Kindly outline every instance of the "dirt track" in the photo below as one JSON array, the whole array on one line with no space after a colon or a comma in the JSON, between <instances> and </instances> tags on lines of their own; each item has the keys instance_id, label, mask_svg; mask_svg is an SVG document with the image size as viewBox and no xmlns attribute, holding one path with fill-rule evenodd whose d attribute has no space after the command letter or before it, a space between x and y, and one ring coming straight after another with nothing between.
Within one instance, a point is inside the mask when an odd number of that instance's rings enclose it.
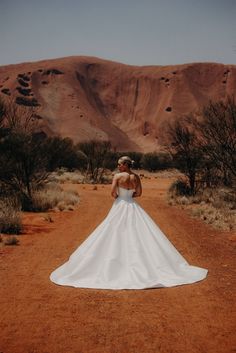
<instances>
[{"instance_id":1,"label":"dirt track","mask_svg":"<svg viewBox=\"0 0 236 353\"><path fill-rule=\"evenodd\" d=\"M75 185L67 187L77 189L81 196L81 202L77 210L73 212L51 213L54 223L48 223L41 214L29 214L25 216L25 233L20 237L20 246L0 248L0 295L1 299L0 336L0 353L158 353L225 353L236 352L236 344L233 311L235 286L233 282L235 261L234 250L235 242L231 241L228 233L213 230L201 222L191 218L182 209L168 206L165 200L165 194L169 181L164 179L145 181L143 197L137 200L152 217L189 263L209 269L208 277L200 282L189 285L175 287L144 290L129 290L117 291L73 288L58 286L50 282L49 275L54 269L67 260L69 256L105 216L113 203L109 195L110 186L99 186L97 191L90 185Z\"/></svg>"}]
</instances>

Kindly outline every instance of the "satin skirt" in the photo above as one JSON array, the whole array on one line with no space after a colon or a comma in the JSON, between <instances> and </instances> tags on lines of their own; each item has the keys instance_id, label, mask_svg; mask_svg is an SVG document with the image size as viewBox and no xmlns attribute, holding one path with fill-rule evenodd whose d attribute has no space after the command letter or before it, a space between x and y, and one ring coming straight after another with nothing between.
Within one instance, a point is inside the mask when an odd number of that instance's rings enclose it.
<instances>
[{"instance_id":1,"label":"satin skirt","mask_svg":"<svg viewBox=\"0 0 236 353\"><path fill-rule=\"evenodd\" d=\"M109 289L119 290L120 289L142 289L164 287L171 287L180 285L189 284L202 280L207 276L207 269L190 265L168 239L157 225L145 211L132 197L133 191L119 188L119 196L114 202L107 216L79 247L74 251L66 262L52 272L49 279L56 284L66 286L86 288Z\"/></svg>"}]
</instances>

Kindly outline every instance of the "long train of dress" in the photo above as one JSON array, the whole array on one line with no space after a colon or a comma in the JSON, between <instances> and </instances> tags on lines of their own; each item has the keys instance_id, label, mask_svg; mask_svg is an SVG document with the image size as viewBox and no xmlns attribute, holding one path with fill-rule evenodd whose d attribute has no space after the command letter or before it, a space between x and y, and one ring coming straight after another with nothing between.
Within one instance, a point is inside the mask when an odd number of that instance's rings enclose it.
<instances>
[{"instance_id":1,"label":"long train of dress","mask_svg":"<svg viewBox=\"0 0 236 353\"><path fill-rule=\"evenodd\" d=\"M67 262L63 264L52 272L50 276L50 280L59 285L87 288L108 289L142 289L162 287L170 287L180 285L193 283L204 279L207 275L208 270L203 268L189 265L188 263L167 238L156 224L144 210L132 197L134 190L129 190L119 187L118 190L119 196L114 202L107 216L82 244L72 253Z\"/></svg>"}]
</instances>

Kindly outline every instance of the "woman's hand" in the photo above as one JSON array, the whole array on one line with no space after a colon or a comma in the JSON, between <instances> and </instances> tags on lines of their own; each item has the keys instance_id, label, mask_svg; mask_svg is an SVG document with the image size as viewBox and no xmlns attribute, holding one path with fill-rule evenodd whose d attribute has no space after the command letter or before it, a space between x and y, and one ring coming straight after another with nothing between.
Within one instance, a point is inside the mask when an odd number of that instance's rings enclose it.
<instances>
[{"instance_id":1,"label":"woman's hand","mask_svg":"<svg viewBox=\"0 0 236 353\"><path fill-rule=\"evenodd\" d=\"M138 197L142 195L141 194L135 191L132 196L134 199L134 197Z\"/></svg>"},{"instance_id":2,"label":"woman's hand","mask_svg":"<svg viewBox=\"0 0 236 353\"><path fill-rule=\"evenodd\" d=\"M111 189L111 196L116 199L118 197L117 190L117 184L118 178L116 174L113 178Z\"/></svg>"},{"instance_id":3,"label":"woman's hand","mask_svg":"<svg viewBox=\"0 0 236 353\"><path fill-rule=\"evenodd\" d=\"M136 182L137 182L134 193L133 193L132 197L140 197L142 194L142 188L141 181L138 175L136 175Z\"/></svg>"}]
</instances>

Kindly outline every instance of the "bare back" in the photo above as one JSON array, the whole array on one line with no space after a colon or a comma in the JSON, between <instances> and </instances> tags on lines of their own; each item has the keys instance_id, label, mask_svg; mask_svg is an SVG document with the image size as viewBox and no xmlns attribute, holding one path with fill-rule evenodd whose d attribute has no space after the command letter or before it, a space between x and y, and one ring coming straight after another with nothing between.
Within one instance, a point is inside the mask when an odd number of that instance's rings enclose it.
<instances>
[{"instance_id":1,"label":"bare back","mask_svg":"<svg viewBox=\"0 0 236 353\"><path fill-rule=\"evenodd\" d=\"M118 173L114 176L112 184L112 189L111 193L113 197L117 197L117 187L121 187L130 190L134 190L133 197L141 196L142 192L142 188L140 179L138 175L132 172L128 173L129 172L121 172L119 173Z\"/></svg>"},{"instance_id":2,"label":"bare back","mask_svg":"<svg viewBox=\"0 0 236 353\"><path fill-rule=\"evenodd\" d=\"M122 187L128 189L134 189L135 191L137 184L137 178L136 174L132 173L122 172L117 174L117 186Z\"/></svg>"}]
</instances>

